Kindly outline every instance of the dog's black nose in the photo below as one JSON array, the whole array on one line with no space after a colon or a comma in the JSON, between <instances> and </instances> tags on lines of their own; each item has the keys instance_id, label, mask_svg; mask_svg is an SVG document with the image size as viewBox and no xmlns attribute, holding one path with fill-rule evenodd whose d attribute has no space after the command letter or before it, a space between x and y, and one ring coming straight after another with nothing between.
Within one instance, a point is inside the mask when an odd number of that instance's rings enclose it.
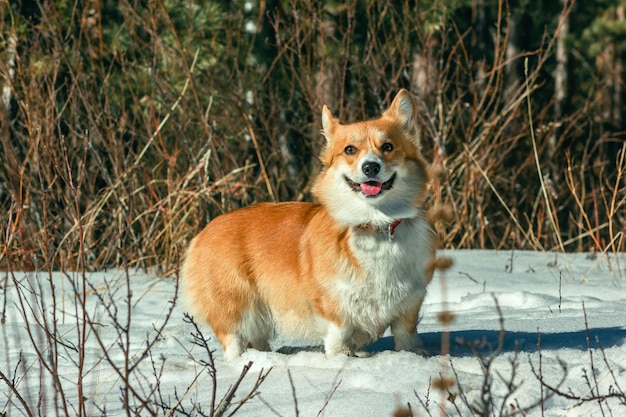
<instances>
[{"instance_id":1,"label":"dog's black nose","mask_svg":"<svg viewBox=\"0 0 626 417\"><path fill-rule=\"evenodd\" d=\"M367 161L369 162L365 162L362 166L362 171L368 178L372 178L377 176L380 171L381 167L379 163L372 161Z\"/></svg>"}]
</instances>

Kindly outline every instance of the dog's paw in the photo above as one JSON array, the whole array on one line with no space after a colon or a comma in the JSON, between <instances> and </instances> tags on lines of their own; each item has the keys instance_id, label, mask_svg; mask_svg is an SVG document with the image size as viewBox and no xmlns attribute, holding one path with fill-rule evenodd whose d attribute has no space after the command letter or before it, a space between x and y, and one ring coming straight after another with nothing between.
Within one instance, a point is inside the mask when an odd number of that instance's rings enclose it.
<instances>
[{"instance_id":1,"label":"dog's paw","mask_svg":"<svg viewBox=\"0 0 626 417\"><path fill-rule=\"evenodd\" d=\"M432 356L431 352L424 346L423 345L421 346L417 346L412 348L410 351L424 357L428 357Z\"/></svg>"},{"instance_id":2,"label":"dog's paw","mask_svg":"<svg viewBox=\"0 0 626 417\"><path fill-rule=\"evenodd\" d=\"M410 335L406 334L394 336L395 344L395 351L408 351L413 352L422 356L430 356L429 352L426 348L421 339L417 333Z\"/></svg>"},{"instance_id":3,"label":"dog's paw","mask_svg":"<svg viewBox=\"0 0 626 417\"><path fill-rule=\"evenodd\" d=\"M356 355L353 349L350 348L346 346L342 347L339 347L335 349L326 350L325 355L329 358L336 357L334 356L340 355L344 355L350 357L355 357Z\"/></svg>"}]
</instances>

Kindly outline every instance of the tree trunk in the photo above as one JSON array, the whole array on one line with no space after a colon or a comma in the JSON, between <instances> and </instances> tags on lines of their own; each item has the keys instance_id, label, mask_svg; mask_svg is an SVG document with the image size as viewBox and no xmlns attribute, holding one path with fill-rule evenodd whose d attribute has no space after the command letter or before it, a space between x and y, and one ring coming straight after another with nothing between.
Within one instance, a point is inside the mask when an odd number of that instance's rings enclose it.
<instances>
[{"instance_id":1,"label":"tree trunk","mask_svg":"<svg viewBox=\"0 0 626 417\"><path fill-rule=\"evenodd\" d=\"M484 91L486 78L486 70L485 72L487 50L489 49L488 45L489 33L486 16L484 0L474 0L472 6L472 25L474 29L472 32L472 38L471 42L472 50L476 52L476 66L475 78L482 93Z\"/></svg>"},{"instance_id":2,"label":"tree trunk","mask_svg":"<svg viewBox=\"0 0 626 417\"><path fill-rule=\"evenodd\" d=\"M614 127L620 131L622 128L622 81L623 71L622 50L621 43L617 41L615 43L615 54L614 67L611 75L613 80L613 100L611 120ZM616 10L616 18L618 22L624 22L626 7L623 5L619 5Z\"/></svg>"},{"instance_id":3,"label":"tree trunk","mask_svg":"<svg viewBox=\"0 0 626 417\"><path fill-rule=\"evenodd\" d=\"M509 34L508 41L506 45L505 64L505 72L504 103L510 103L516 100L517 97L514 97L522 81L522 62L518 57L523 48L523 34L525 30L529 30L525 26L522 15L514 14L510 18L508 24L508 30Z\"/></svg>"},{"instance_id":4,"label":"tree trunk","mask_svg":"<svg viewBox=\"0 0 626 417\"><path fill-rule=\"evenodd\" d=\"M16 35L10 35L7 42L7 60L6 67L8 72L5 77L6 83L2 87L2 99L0 119L0 141L2 146L3 160L7 176L8 184L0 184L0 195L5 187L11 196L11 206L6 227L14 230L7 230L5 238L9 239L15 236L12 232L16 232L19 243L13 246L20 247L20 254L10 254L11 246L8 241L3 242L6 246L7 263L13 262L12 255L16 255L21 260L20 269L34 270L31 255L33 245L31 236L33 235L25 220L26 213L25 206L29 203L25 203L23 198L22 167L16 155L10 126L13 121L12 107L14 104L12 84L15 76L15 72L17 53L17 39Z\"/></svg>"},{"instance_id":5,"label":"tree trunk","mask_svg":"<svg viewBox=\"0 0 626 417\"><path fill-rule=\"evenodd\" d=\"M556 161L555 154L558 140L561 130L560 125L565 114L564 106L567 99L568 72L567 67L568 60L566 40L569 34L569 15L565 14L559 26L556 44L556 67L554 73L555 90L554 91L554 119L555 127L549 139L547 152L548 154L548 161ZM567 0L561 0L563 6Z\"/></svg>"},{"instance_id":6,"label":"tree trunk","mask_svg":"<svg viewBox=\"0 0 626 417\"><path fill-rule=\"evenodd\" d=\"M332 51L337 49L332 46L338 42L337 37L337 25L333 15L339 11L333 10L333 14L329 13L323 13L324 17L320 23L317 42L318 56L320 64L316 86L316 95L319 101L319 117L321 121L321 108L324 104L329 106L335 116L342 117L338 112L341 106L339 101L342 78L339 57Z\"/></svg>"}]
</instances>

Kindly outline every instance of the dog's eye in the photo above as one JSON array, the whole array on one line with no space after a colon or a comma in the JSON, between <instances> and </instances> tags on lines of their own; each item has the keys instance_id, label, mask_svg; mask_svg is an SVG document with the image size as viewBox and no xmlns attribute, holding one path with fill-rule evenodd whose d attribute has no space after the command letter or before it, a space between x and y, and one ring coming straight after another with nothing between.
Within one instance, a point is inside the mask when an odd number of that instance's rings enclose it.
<instances>
[{"instance_id":1,"label":"dog's eye","mask_svg":"<svg viewBox=\"0 0 626 417\"><path fill-rule=\"evenodd\" d=\"M394 147L392 143L386 142L381 147L381 151L387 153L393 151Z\"/></svg>"},{"instance_id":2,"label":"dog's eye","mask_svg":"<svg viewBox=\"0 0 626 417\"><path fill-rule=\"evenodd\" d=\"M344 148L344 153L347 155L353 155L357 153L357 149L356 147L352 145L349 145Z\"/></svg>"}]
</instances>

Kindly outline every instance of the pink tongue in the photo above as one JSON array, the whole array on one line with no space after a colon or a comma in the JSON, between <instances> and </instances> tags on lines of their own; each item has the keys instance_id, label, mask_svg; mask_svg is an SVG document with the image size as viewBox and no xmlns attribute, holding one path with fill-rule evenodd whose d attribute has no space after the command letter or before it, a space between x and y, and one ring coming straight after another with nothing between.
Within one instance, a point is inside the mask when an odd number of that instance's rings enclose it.
<instances>
[{"instance_id":1,"label":"pink tongue","mask_svg":"<svg viewBox=\"0 0 626 417\"><path fill-rule=\"evenodd\" d=\"M360 184L361 186L361 190L367 195L377 195L381 192L383 183L372 181L369 182L365 182Z\"/></svg>"}]
</instances>

